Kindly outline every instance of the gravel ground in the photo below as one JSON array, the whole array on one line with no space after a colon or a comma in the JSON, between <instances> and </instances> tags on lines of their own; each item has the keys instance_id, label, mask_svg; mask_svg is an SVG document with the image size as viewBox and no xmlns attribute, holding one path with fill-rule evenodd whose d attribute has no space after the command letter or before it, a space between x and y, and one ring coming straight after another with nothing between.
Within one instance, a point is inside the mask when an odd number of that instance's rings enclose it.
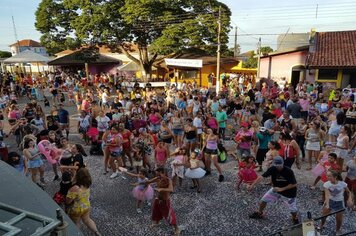
<instances>
[{"instance_id":1,"label":"gravel ground","mask_svg":"<svg viewBox=\"0 0 356 236\"><path fill-rule=\"evenodd\" d=\"M214 169L211 175L202 179L203 192L199 194L189 188L192 182L188 179L184 179L182 187L177 189L172 195L172 204L176 212L178 223L183 230L181 235L264 235L291 224L289 211L282 202L267 207L266 219L260 220L253 220L248 218L249 214L256 210L259 200L269 188L262 183L250 193L243 190L236 191L234 187L236 182L236 171L233 167L237 164L230 156L228 162L222 165L226 180L219 184L217 173ZM103 235L172 235L173 231L166 222L162 222L160 226L154 229L149 228L151 223L150 218L151 211L148 205L144 207L142 215L135 212L135 200L131 195L132 186L128 185L136 179L124 179L120 176L115 179L109 179L110 174L103 175L102 156L89 156L84 159L94 180L91 190L92 217ZM321 196L320 190L311 191L308 187L313 181L312 173L305 171L306 165L302 164L302 170L295 169L295 173L298 183L298 205L301 218L305 220L307 211L311 212L314 217L319 216L321 211L321 206L317 204ZM342 229L344 233L356 229L356 219L355 212L346 211L344 223ZM48 167L45 176L47 183L45 190L52 196L59 188L59 182L53 182L53 173ZM83 143L79 135L75 134L75 116L72 116L72 133L69 138L71 143ZM334 217L330 217L326 225L325 235L334 235L333 229L335 224ZM10 144L12 150L16 150L13 138L9 137L5 141ZM228 150L233 151L235 147L231 141L227 141L226 146ZM75 107L69 107L68 110L71 114L75 113ZM86 235L90 235L87 229L82 229Z\"/></svg>"}]
</instances>

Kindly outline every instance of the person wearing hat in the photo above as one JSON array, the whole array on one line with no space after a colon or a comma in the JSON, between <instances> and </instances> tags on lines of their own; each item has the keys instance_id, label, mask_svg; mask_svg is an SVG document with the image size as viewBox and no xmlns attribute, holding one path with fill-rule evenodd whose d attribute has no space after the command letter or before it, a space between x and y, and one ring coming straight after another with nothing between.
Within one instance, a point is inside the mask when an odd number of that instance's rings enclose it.
<instances>
[{"instance_id":1,"label":"person wearing hat","mask_svg":"<svg viewBox=\"0 0 356 236\"><path fill-rule=\"evenodd\" d=\"M293 171L289 167L284 166L284 162L282 157L279 156L273 159L272 165L265 173L260 176L247 188L251 189L264 178L271 177L273 187L265 193L260 202L259 209L255 212L248 216L253 219L260 219L264 217L263 211L266 207L268 203L274 203L279 200L283 200L287 204L292 216L292 220L293 224L298 224L299 222L297 214L298 213L296 197L297 193L297 184L295 176Z\"/></svg>"}]
</instances>

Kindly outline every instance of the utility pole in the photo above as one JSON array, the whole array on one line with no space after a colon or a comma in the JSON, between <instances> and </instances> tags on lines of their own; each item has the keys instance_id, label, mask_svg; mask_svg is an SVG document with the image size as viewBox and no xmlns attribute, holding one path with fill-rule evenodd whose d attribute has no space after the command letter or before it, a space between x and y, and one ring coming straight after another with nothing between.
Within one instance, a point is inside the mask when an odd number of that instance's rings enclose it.
<instances>
[{"instance_id":1,"label":"utility pole","mask_svg":"<svg viewBox=\"0 0 356 236\"><path fill-rule=\"evenodd\" d=\"M14 33L15 39L17 43L17 50L16 54L20 53L20 47L18 37L15 23L14 18L12 15L12 21Z\"/></svg>"},{"instance_id":2,"label":"utility pole","mask_svg":"<svg viewBox=\"0 0 356 236\"><path fill-rule=\"evenodd\" d=\"M237 40L237 27L235 27L235 34L234 49L234 58L236 59L238 55Z\"/></svg>"},{"instance_id":3,"label":"utility pole","mask_svg":"<svg viewBox=\"0 0 356 236\"><path fill-rule=\"evenodd\" d=\"M217 49L217 62L216 79L216 93L219 94L220 86L220 67L221 49L221 41L220 37L221 31L221 6L219 6L219 14L217 24L218 22L218 27L217 44L218 42Z\"/></svg>"},{"instance_id":4,"label":"utility pole","mask_svg":"<svg viewBox=\"0 0 356 236\"><path fill-rule=\"evenodd\" d=\"M260 78L260 65L261 49L261 36L259 39L257 53L258 53L257 57L258 55L257 68L257 78Z\"/></svg>"}]
</instances>

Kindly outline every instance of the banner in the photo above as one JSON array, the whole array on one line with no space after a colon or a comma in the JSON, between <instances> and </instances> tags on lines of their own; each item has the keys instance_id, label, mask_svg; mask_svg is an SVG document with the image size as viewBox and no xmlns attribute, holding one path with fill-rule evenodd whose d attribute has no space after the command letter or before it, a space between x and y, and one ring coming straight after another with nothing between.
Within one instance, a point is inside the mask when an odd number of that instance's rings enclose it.
<instances>
[{"instance_id":1,"label":"banner","mask_svg":"<svg viewBox=\"0 0 356 236\"><path fill-rule=\"evenodd\" d=\"M165 59L165 62L167 66L174 66L185 67L198 68L202 68L203 64L203 61L200 59Z\"/></svg>"}]
</instances>

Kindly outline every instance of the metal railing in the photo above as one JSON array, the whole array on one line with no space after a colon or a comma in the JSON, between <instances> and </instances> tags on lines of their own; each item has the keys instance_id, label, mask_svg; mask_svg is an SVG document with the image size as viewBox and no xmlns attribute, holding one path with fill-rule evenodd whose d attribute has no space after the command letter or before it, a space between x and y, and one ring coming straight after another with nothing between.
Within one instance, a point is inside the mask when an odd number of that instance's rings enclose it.
<instances>
[{"instance_id":1,"label":"metal railing","mask_svg":"<svg viewBox=\"0 0 356 236\"><path fill-rule=\"evenodd\" d=\"M303 223L301 223L282 229L281 229L272 233L269 233L264 236L272 236L295 235L303 235ZM337 214L337 213L345 211L346 210L345 208L340 210L315 218L312 218L311 214L309 211L307 214L308 222L311 222L314 227L316 227L315 226L314 222L317 221L321 220L329 216ZM356 231L351 231L353 232L350 232L342 234L343 235L353 235ZM316 228L315 231L317 231Z\"/></svg>"},{"instance_id":2,"label":"metal railing","mask_svg":"<svg viewBox=\"0 0 356 236\"><path fill-rule=\"evenodd\" d=\"M9 219L5 222L0 222L0 230L6 232L3 236L14 236L19 234L23 231L21 228L14 226L24 220L28 219L32 220L36 222L42 223L42 227L36 227L33 233L29 234L32 236L40 236L45 235L54 231L58 227L64 225L62 213L58 208L57 211L57 219L53 219L42 215L27 211L0 202L0 210L10 213L14 214L15 216Z\"/></svg>"}]
</instances>

